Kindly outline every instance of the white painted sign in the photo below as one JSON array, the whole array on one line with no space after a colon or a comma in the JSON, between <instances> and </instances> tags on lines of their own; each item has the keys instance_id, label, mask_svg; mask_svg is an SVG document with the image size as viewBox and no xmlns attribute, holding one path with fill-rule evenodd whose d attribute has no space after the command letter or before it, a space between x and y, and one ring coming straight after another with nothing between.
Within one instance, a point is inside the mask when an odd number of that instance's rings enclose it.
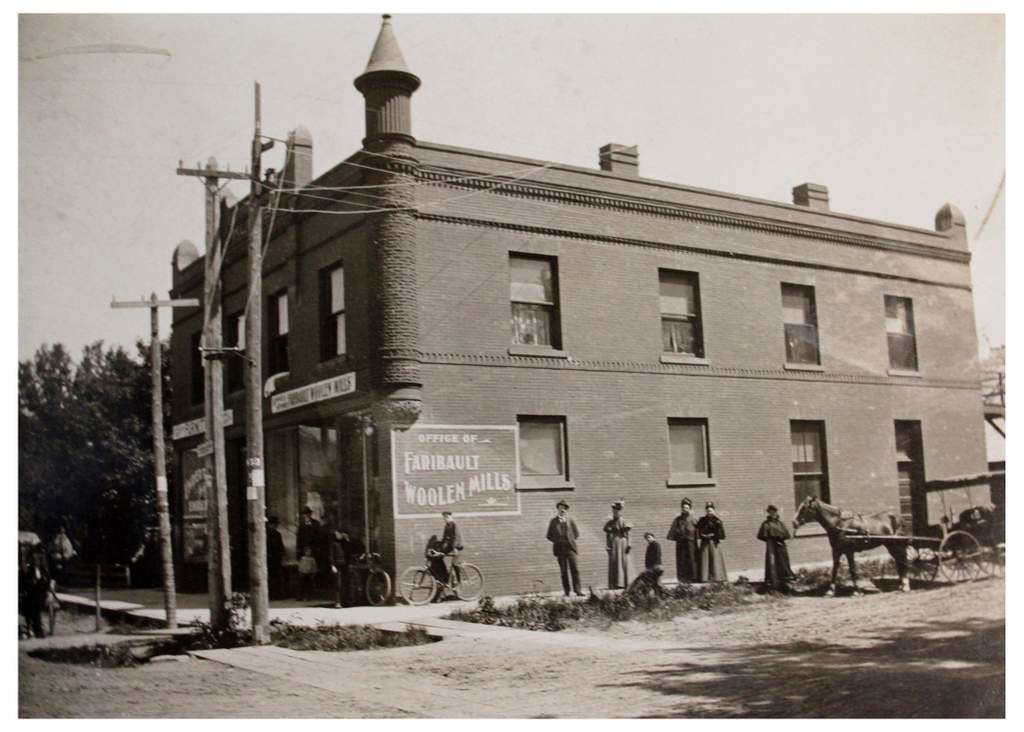
<instances>
[{"instance_id":1,"label":"white painted sign","mask_svg":"<svg viewBox=\"0 0 1024 732\"><path fill-rule=\"evenodd\" d=\"M392 454L395 518L434 516L442 510L450 510L457 516L521 515L520 493L516 489L518 482L517 426L455 425L417 425L409 428L392 430Z\"/></svg>"},{"instance_id":2,"label":"white painted sign","mask_svg":"<svg viewBox=\"0 0 1024 732\"><path fill-rule=\"evenodd\" d=\"M172 426L172 439L175 441L205 434L206 428L206 421L205 417L195 419ZM229 409L224 411L224 425L227 427L233 425L233 410Z\"/></svg>"},{"instance_id":3,"label":"white painted sign","mask_svg":"<svg viewBox=\"0 0 1024 732\"><path fill-rule=\"evenodd\" d=\"M271 402L271 413L277 413L313 403L314 403L356 392L356 380L354 371L345 374L281 393L272 397Z\"/></svg>"}]
</instances>

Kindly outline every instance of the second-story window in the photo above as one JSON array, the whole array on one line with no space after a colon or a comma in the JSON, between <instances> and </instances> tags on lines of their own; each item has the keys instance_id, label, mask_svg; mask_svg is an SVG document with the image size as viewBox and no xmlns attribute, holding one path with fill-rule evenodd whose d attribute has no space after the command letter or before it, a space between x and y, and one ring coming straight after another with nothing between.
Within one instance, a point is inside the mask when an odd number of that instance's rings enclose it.
<instances>
[{"instance_id":1,"label":"second-story window","mask_svg":"<svg viewBox=\"0 0 1024 732\"><path fill-rule=\"evenodd\" d=\"M557 349L561 347L560 342L556 264L553 258L514 255L510 255L510 288L512 344L546 346Z\"/></svg>"},{"instance_id":2,"label":"second-story window","mask_svg":"<svg viewBox=\"0 0 1024 732\"><path fill-rule=\"evenodd\" d=\"M269 354L269 375L289 371L288 346L289 318L287 291L282 291L268 298Z\"/></svg>"},{"instance_id":3,"label":"second-story window","mask_svg":"<svg viewBox=\"0 0 1024 732\"><path fill-rule=\"evenodd\" d=\"M702 358L704 353L700 313L698 275L694 273L660 269L659 274L659 290L663 348L663 352L687 355Z\"/></svg>"},{"instance_id":4,"label":"second-story window","mask_svg":"<svg viewBox=\"0 0 1024 732\"><path fill-rule=\"evenodd\" d=\"M346 353L346 327L345 306L344 267L339 265L321 270L320 274L321 348L321 362Z\"/></svg>"},{"instance_id":5,"label":"second-story window","mask_svg":"<svg viewBox=\"0 0 1024 732\"><path fill-rule=\"evenodd\" d=\"M244 354L235 352L225 354L226 372L226 386L229 393L244 389L244 370L245 365ZM239 313L228 317L225 321L225 346L243 349L245 348L245 319L243 314Z\"/></svg>"},{"instance_id":6,"label":"second-story window","mask_svg":"<svg viewBox=\"0 0 1024 732\"><path fill-rule=\"evenodd\" d=\"M820 361L814 287L782 283L782 296L786 359L787 364L796 364L819 365Z\"/></svg>"},{"instance_id":7,"label":"second-story window","mask_svg":"<svg viewBox=\"0 0 1024 732\"><path fill-rule=\"evenodd\" d=\"M917 371L918 367L912 299L908 298L885 295L885 314L890 368L898 370Z\"/></svg>"}]
</instances>

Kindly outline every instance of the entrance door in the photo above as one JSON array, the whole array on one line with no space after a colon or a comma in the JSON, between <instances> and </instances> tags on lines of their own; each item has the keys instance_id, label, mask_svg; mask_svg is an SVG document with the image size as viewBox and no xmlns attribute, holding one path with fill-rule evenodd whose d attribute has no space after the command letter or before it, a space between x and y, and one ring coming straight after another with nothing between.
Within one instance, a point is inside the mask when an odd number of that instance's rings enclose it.
<instances>
[{"instance_id":1,"label":"entrance door","mask_svg":"<svg viewBox=\"0 0 1024 732\"><path fill-rule=\"evenodd\" d=\"M924 473L923 452L920 421L912 420L895 420L895 432L900 512L906 529L912 530L915 535L923 535L927 533L928 520L924 484Z\"/></svg>"}]
</instances>

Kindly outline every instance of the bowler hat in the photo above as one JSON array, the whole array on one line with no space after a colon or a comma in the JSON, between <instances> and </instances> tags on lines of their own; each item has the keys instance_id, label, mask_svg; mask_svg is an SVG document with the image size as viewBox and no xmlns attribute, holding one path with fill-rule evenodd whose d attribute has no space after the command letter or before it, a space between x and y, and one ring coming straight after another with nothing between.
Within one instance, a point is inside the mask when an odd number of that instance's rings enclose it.
<instances>
[{"instance_id":1,"label":"bowler hat","mask_svg":"<svg viewBox=\"0 0 1024 732\"><path fill-rule=\"evenodd\" d=\"M777 513L778 511L777 507L773 505L769 505L766 510L769 513Z\"/></svg>"},{"instance_id":2,"label":"bowler hat","mask_svg":"<svg viewBox=\"0 0 1024 732\"><path fill-rule=\"evenodd\" d=\"M687 498L683 498L681 502L681 506L687 506L692 507L692 503L691 499Z\"/></svg>"},{"instance_id":3,"label":"bowler hat","mask_svg":"<svg viewBox=\"0 0 1024 732\"><path fill-rule=\"evenodd\" d=\"M705 506L706 509L710 508L714 509L715 505L713 501L708 501Z\"/></svg>"},{"instance_id":4,"label":"bowler hat","mask_svg":"<svg viewBox=\"0 0 1024 732\"><path fill-rule=\"evenodd\" d=\"M624 506L624 502L620 500L619 500L612 503L611 506L612 509L616 509L621 510Z\"/></svg>"},{"instance_id":5,"label":"bowler hat","mask_svg":"<svg viewBox=\"0 0 1024 732\"><path fill-rule=\"evenodd\" d=\"M568 510L570 508L569 504L565 501L561 500L556 503L556 508L560 508L563 507Z\"/></svg>"},{"instance_id":6,"label":"bowler hat","mask_svg":"<svg viewBox=\"0 0 1024 732\"><path fill-rule=\"evenodd\" d=\"M444 516L448 516L452 515L452 512L447 510L443 511L442 511L441 515Z\"/></svg>"}]
</instances>

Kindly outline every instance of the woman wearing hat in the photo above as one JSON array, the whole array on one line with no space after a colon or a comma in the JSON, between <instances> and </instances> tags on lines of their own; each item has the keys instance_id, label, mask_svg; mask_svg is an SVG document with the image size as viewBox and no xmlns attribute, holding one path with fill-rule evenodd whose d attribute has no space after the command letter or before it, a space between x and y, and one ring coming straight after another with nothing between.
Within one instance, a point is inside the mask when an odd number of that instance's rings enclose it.
<instances>
[{"instance_id":1,"label":"woman wearing hat","mask_svg":"<svg viewBox=\"0 0 1024 732\"><path fill-rule=\"evenodd\" d=\"M577 562L577 540L579 536L579 531L573 518L568 516L569 504L561 499L556 505L557 515L550 520L546 538L552 543L553 554L558 561L565 597L574 591L577 596L584 596L581 588Z\"/></svg>"},{"instance_id":2,"label":"woman wearing hat","mask_svg":"<svg viewBox=\"0 0 1024 732\"><path fill-rule=\"evenodd\" d=\"M700 567L699 582L728 582L728 577L723 556L719 543L725 539L724 525L717 515L714 503L709 501L706 505L706 514L697 523L697 530L700 541Z\"/></svg>"},{"instance_id":3,"label":"woman wearing hat","mask_svg":"<svg viewBox=\"0 0 1024 732\"><path fill-rule=\"evenodd\" d=\"M677 578L680 583L690 584L698 580L698 536L696 522L692 513L692 501L688 498L683 498L681 502L681 512L674 520L667 535L667 539L676 542L676 548L675 553Z\"/></svg>"},{"instance_id":4,"label":"woman wearing hat","mask_svg":"<svg viewBox=\"0 0 1024 732\"><path fill-rule=\"evenodd\" d=\"M603 527L607 538L608 568L608 585L609 589L628 588L633 574L631 566L629 533L632 527L622 516L623 501L616 501L611 505L613 514Z\"/></svg>"},{"instance_id":5,"label":"woman wearing hat","mask_svg":"<svg viewBox=\"0 0 1024 732\"><path fill-rule=\"evenodd\" d=\"M757 535L758 539L765 542L766 548L765 559L764 582L765 588L770 590L787 591L789 582L793 577L789 561L788 552L785 542L790 538L790 534L784 523L780 519L778 509L773 505L769 505L766 510L767 516L765 520L761 525Z\"/></svg>"}]
</instances>

